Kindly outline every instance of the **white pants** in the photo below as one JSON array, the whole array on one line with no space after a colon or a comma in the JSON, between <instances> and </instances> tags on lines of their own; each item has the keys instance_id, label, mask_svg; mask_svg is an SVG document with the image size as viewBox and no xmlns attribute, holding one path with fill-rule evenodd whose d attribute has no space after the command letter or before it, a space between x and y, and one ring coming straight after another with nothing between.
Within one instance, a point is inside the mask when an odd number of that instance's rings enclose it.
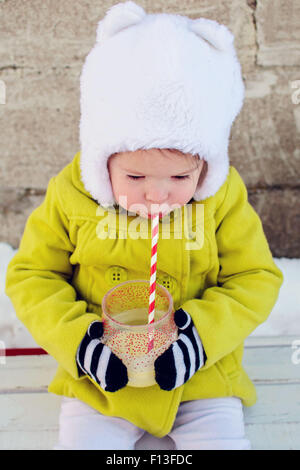
<instances>
[{"instance_id":1,"label":"white pants","mask_svg":"<svg viewBox=\"0 0 300 470\"><path fill-rule=\"evenodd\" d=\"M243 409L240 399L232 397L207 399L184 402L180 404L174 425L169 435L161 439L155 438L131 423L121 418L105 416L82 402L74 398L63 398L59 421L60 426L59 433L59 441L53 450L122 450L163 449L194 450L198 449L207 450L251 450L250 442L245 436Z\"/></svg>"}]
</instances>

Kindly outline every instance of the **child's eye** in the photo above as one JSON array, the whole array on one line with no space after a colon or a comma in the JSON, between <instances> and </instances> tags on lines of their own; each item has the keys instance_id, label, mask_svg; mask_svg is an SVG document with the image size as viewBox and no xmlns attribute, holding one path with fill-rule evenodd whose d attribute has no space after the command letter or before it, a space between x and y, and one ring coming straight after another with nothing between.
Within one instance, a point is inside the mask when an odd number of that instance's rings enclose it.
<instances>
[{"instance_id":1,"label":"child's eye","mask_svg":"<svg viewBox=\"0 0 300 470\"><path fill-rule=\"evenodd\" d=\"M130 175L126 175L131 179L136 180L136 179L145 178L142 176Z\"/></svg>"},{"instance_id":2,"label":"child's eye","mask_svg":"<svg viewBox=\"0 0 300 470\"><path fill-rule=\"evenodd\" d=\"M178 176L174 176L174 178L179 179L185 179L189 178L189 175L176 175Z\"/></svg>"}]
</instances>

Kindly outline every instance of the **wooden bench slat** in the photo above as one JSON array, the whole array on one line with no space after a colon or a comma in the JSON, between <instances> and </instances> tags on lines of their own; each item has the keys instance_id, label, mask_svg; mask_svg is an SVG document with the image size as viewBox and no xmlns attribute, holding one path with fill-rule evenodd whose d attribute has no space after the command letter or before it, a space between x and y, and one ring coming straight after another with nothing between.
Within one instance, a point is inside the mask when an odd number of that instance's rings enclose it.
<instances>
[{"instance_id":1,"label":"wooden bench slat","mask_svg":"<svg viewBox=\"0 0 300 470\"><path fill-rule=\"evenodd\" d=\"M0 424L1 431L18 431L53 430L57 430L58 426L58 419L61 397L53 394L43 393L29 393L19 394L0 395L0 407L1 411Z\"/></svg>"},{"instance_id":2,"label":"wooden bench slat","mask_svg":"<svg viewBox=\"0 0 300 470\"><path fill-rule=\"evenodd\" d=\"M54 446L57 442L57 430L39 430L31 431L25 430L27 431L16 431L4 432L0 431L0 450L52 450Z\"/></svg>"},{"instance_id":3,"label":"wooden bench slat","mask_svg":"<svg viewBox=\"0 0 300 470\"><path fill-rule=\"evenodd\" d=\"M7 357L5 358L6 364L0 365L0 394L15 391L24 391L27 389L33 390L34 389L42 391L42 390L46 391L50 382L54 376L57 366L57 362L52 357L47 355L48 356L23 356Z\"/></svg>"},{"instance_id":4,"label":"wooden bench slat","mask_svg":"<svg viewBox=\"0 0 300 470\"><path fill-rule=\"evenodd\" d=\"M291 347L292 344L294 340L299 340L299 336L292 336L294 335L286 336L252 336L250 335L245 341L245 348L259 347L280 346L284 346Z\"/></svg>"},{"instance_id":5,"label":"wooden bench slat","mask_svg":"<svg viewBox=\"0 0 300 470\"><path fill-rule=\"evenodd\" d=\"M246 425L246 434L251 443L253 450L300 450L300 423L282 423L278 424L256 424Z\"/></svg>"},{"instance_id":6,"label":"wooden bench slat","mask_svg":"<svg viewBox=\"0 0 300 470\"><path fill-rule=\"evenodd\" d=\"M260 383L298 383L300 387L300 364L294 364L292 360L293 351L291 347L283 346L271 346L266 348L262 347L258 347L245 350L243 361L243 365L252 381L253 380L255 384Z\"/></svg>"},{"instance_id":7,"label":"wooden bench slat","mask_svg":"<svg viewBox=\"0 0 300 470\"><path fill-rule=\"evenodd\" d=\"M253 407L244 407L245 419L246 424L265 424L296 423L300 424L300 403L299 384L271 384L269 385L257 385L257 402Z\"/></svg>"}]
</instances>

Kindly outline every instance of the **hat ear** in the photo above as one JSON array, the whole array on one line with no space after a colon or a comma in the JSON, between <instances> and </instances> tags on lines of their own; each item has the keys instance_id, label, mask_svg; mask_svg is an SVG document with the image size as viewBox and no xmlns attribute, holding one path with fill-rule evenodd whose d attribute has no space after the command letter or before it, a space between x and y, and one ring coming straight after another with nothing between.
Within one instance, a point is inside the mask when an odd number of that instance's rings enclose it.
<instances>
[{"instance_id":1,"label":"hat ear","mask_svg":"<svg viewBox=\"0 0 300 470\"><path fill-rule=\"evenodd\" d=\"M122 30L128 27L138 23L146 16L144 9L131 1L126 2L117 4L111 7L107 12L103 20L98 23L97 32L97 42L101 43L110 37L116 34Z\"/></svg>"},{"instance_id":2,"label":"hat ear","mask_svg":"<svg viewBox=\"0 0 300 470\"><path fill-rule=\"evenodd\" d=\"M225 25L222 25L215 21L204 18L199 18L191 21L190 25L190 29L196 34L203 39L209 42L212 46L221 51L227 51L232 50L234 40L234 36Z\"/></svg>"}]
</instances>

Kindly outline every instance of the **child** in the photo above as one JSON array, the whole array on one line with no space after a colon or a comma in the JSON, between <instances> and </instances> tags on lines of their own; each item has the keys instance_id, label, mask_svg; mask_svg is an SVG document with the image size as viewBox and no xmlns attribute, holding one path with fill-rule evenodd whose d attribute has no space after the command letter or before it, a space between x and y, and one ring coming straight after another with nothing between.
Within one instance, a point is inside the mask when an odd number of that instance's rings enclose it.
<instances>
[{"instance_id":1,"label":"child","mask_svg":"<svg viewBox=\"0 0 300 470\"><path fill-rule=\"evenodd\" d=\"M244 431L242 405L251 406L256 402L255 388L242 366L244 340L258 325L266 320L276 301L283 276L274 263L259 217L248 202L246 188L237 171L229 164L227 151L231 126L242 106L245 91L233 43L233 36L225 26L203 18L194 20L173 14L148 14L139 6L129 1L112 7L99 24L96 44L86 59L81 78L81 116L80 129L81 149L72 162L50 181L44 202L29 216L19 250L7 269L6 291L13 303L17 314L36 340L59 364L56 375L49 387L49 391L63 396L58 449L132 449L145 431L157 437L170 436L178 449L251 449ZM103 330L101 318L101 301L106 292L118 283L131 279L149 279L151 243L149 217L158 210L160 214L160 233L166 220L170 226L170 238L158 237L157 281L169 288L173 298L179 337L155 362L156 385L144 388L129 387L126 366L100 340ZM189 223L179 230L177 223L187 205L191 208ZM140 238L133 236L132 223L138 214L145 225L141 225ZM128 222L128 232L119 227L125 211ZM200 223L195 214L202 205L204 220Z\"/></svg>"}]
</instances>

